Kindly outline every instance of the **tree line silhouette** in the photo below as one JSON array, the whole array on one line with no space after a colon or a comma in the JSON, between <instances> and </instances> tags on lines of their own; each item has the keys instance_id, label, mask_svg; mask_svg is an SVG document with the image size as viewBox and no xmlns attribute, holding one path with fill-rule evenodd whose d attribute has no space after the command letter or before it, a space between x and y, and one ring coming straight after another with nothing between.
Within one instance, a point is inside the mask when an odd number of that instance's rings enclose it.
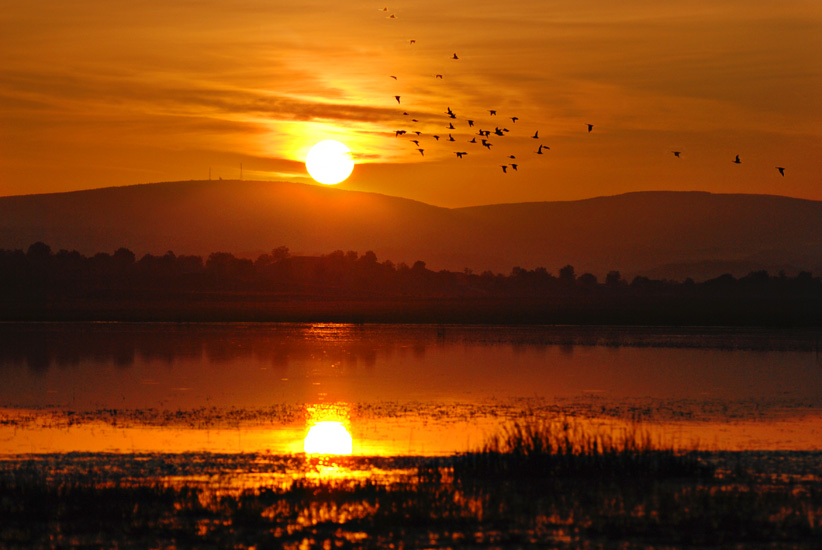
<instances>
[{"instance_id":1,"label":"tree line silhouette","mask_svg":"<svg viewBox=\"0 0 822 550\"><path fill-rule=\"evenodd\" d=\"M337 251L319 256L296 256L283 245L251 261L226 252L213 252L205 260L200 256L167 254L137 257L129 248L86 256L74 250L53 252L49 245L38 241L24 250L0 250L0 314L5 319L50 317L49 312L63 312L71 319L71 311L88 309L90 304L109 304L106 317L128 317L128 308L146 310L151 304L174 303L184 318L187 302L232 304L225 320L235 319L242 303L248 306L258 302L252 319L267 319L259 304L266 302L290 303L290 315L270 314L271 319L312 317L307 305L301 314L294 304L322 301L405 302L393 315L396 320L453 321L546 322L749 324L822 324L822 279L804 271L793 277L756 270L739 279L728 274L701 282L657 280L639 275L628 282L618 271L610 271L602 280L590 273L577 274L572 265L563 266L555 275L542 266L531 270L515 266L508 275L490 272L429 270L423 260L409 264L378 260L374 252ZM391 320L391 315L362 316L361 308L319 308L339 320L381 320ZM432 315L443 314L438 318L416 317L408 308Z\"/></svg>"}]
</instances>

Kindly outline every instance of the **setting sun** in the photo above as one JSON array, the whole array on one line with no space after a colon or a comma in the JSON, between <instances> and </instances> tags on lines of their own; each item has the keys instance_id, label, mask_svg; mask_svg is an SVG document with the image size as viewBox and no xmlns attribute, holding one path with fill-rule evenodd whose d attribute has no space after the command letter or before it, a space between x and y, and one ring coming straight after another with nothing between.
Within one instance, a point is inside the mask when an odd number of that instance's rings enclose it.
<instances>
[{"instance_id":1,"label":"setting sun","mask_svg":"<svg viewBox=\"0 0 822 550\"><path fill-rule=\"evenodd\" d=\"M353 444L351 436L345 427L341 422L331 421L324 421L316 424L309 429L304 441L304 452L308 454L319 454L350 455L353 451Z\"/></svg>"},{"instance_id":2,"label":"setting sun","mask_svg":"<svg viewBox=\"0 0 822 550\"><path fill-rule=\"evenodd\" d=\"M349 148L342 143L334 140L325 140L314 145L308 153L305 161L307 171L317 182L329 185L336 184L346 179L352 172L354 164Z\"/></svg>"}]
</instances>

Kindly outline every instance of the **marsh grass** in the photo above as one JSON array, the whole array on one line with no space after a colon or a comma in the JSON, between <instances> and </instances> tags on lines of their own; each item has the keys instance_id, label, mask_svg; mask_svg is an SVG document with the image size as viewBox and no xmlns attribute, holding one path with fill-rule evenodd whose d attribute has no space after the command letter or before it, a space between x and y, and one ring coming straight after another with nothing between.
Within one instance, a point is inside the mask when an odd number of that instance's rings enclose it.
<instances>
[{"instance_id":1,"label":"marsh grass","mask_svg":"<svg viewBox=\"0 0 822 550\"><path fill-rule=\"evenodd\" d=\"M123 457L115 476L107 468L115 461L111 455L82 455L53 460L35 460L0 463L0 542L1 548L161 548L390 548L532 548L539 547L600 548L687 548L722 545L733 547L754 542L768 547L817 548L822 536L822 480L804 475L819 464L819 455L798 457L793 465L777 455L777 477L647 478L537 477L480 477L464 483L452 475L452 468L464 457L406 458L391 467L419 466L418 475L356 478L321 478L309 475L312 465L303 457L251 455L189 456L167 455ZM214 490L218 486L234 487L229 478L252 467L254 472L288 473L287 484L260 476L256 485L236 490ZM164 475L178 470L163 463L189 464L189 475ZM788 481L780 474L786 465L792 469ZM356 469L359 458L349 458L344 463ZM389 466L368 458L366 465ZM211 481L202 483L204 473Z\"/></svg>"},{"instance_id":2,"label":"marsh grass","mask_svg":"<svg viewBox=\"0 0 822 550\"><path fill-rule=\"evenodd\" d=\"M480 450L459 455L454 463L454 477L459 480L490 477L511 479L522 478L530 479L551 477L618 478L710 478L714 469L696 456L696 449L682 450L654 438L650 431L635 423L620 428L599 426L570 417L558 417L548 418L531 416L509 423L489 438Z\"/></svg>"}]
</instances>

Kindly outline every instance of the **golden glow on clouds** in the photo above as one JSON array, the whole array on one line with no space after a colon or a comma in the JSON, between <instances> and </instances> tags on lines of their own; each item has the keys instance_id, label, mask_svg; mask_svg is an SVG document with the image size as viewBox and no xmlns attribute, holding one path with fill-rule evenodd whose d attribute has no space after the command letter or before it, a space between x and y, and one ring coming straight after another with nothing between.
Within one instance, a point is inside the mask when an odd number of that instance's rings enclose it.
<instances>
[{"instance_id":1,"label":"golden glow on clouds","mask_svg":"<svg viewBox=\"0 0 822 550\"><path fill-rule=\"evenodd\" d=\"M356 152L357 171L344 186L403 196L445 206L528 200L568 199L646 189L776 193L822 199L818 176L822 169L822 2L801 0L754 4L740 0L661 2L634 0L620 3L528 0L511 3L425 0L391 7L398 17L391 21L373 4L312 0L301 3L253 0L236 5L218 1L150 0L125 7L98 0L24 2L11 0L0 18L0 195L208 177L237 178L241 162L247 173L262 179L306 178L301 165L311 145L323 139L338 139ZM450 106L462 119L495 107L502 116L518 115L523 130L491 151L471 150L464 162L454 159L453 149L431 140L431 134L447 135L443 111ZM528 135L538 128L552 152L538 163L524 159L515 177L503 180L498 165L505 148L531 153ZM393 137L395 129L420 130L425 157L406 139ZM458 124L453 137L464 145L472 134ZM579 130L589 120L598 126L591 136ZM743 166L727 166L736 153L747 159ZM671 149L684 150L680 163L672 165ZM789 178L774 173L776 165L788 167Z\"/></svg>"}]
</instances>

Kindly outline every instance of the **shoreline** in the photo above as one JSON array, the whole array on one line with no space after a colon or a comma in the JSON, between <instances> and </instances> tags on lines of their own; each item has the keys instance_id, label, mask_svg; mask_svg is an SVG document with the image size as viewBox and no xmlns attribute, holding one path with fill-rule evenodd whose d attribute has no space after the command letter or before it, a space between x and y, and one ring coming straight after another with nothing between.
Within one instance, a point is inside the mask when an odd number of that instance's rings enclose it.
<instances>
[{"instance_id":1,"label":"shoreline","mask_svg":"<svg viewBox=\"0 0 822 550\"><path fill-rule=\"evenodd\" d=\"M660 327L667 326L809 328L822 328L822 306L811 300L776 300L760 303L743 300L702 299L684 301L677 297L651 296L646 299L620 300L585 300L578 296L505 298L393 297L385 299L327 296L294 296L266 293L254 294L228 293L152 294L102 298L42 297L30 300L21 299L0 301L0 322L176 322L187 323L244 322L392 324L529 325L632 326Z\"/></svg>"}]
</instances>

